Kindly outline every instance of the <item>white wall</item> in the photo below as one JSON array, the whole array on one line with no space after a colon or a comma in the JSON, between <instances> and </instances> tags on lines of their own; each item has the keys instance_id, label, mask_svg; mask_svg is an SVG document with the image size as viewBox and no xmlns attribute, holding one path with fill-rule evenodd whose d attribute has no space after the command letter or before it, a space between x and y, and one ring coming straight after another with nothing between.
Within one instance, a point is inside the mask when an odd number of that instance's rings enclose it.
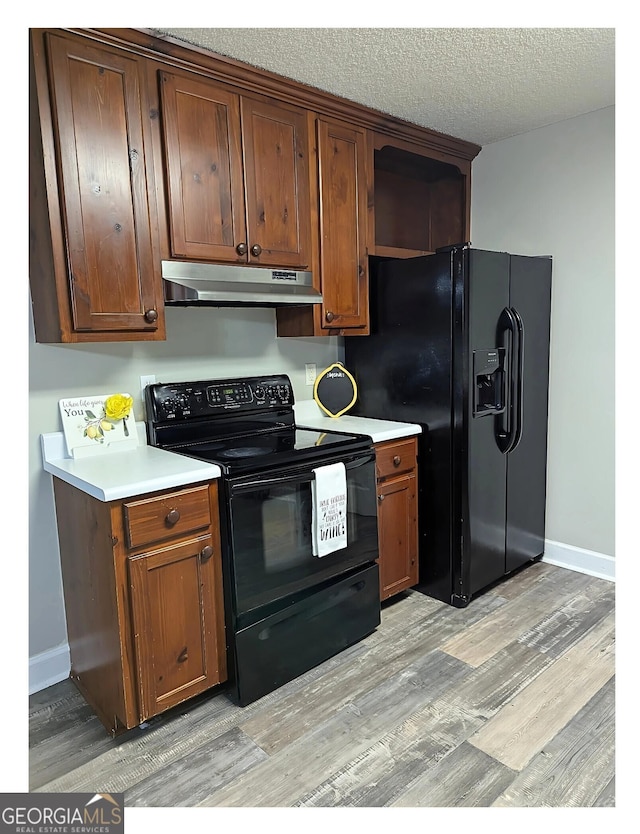
<instances>
[{"instance_id":1,"label":"white wall","mask_svg":"<svg viewBox=\"0 0 640 834\"><path fill-rule=\"evenodd\" d=\"M46 682L49 669L53 679L66 662L66 629L51 475L42 470L39 436L43 433L62 430L57 403L61 397L128 391L134 398L135 419L145 419L140 391L139 375L155 374L160 382L278 372L289 373L297 399L310 399L312 388L305 385L304 366L306 362L316 362L318 371L340 358L341 349L337 337L282 339L275 336L275 311L268 309L169 308L167 312L167 342L81 345L36 345L31 322L29 338L29 551L29 653L36 677Z\"/></svg>"},{"instance_id":2,"label":"white wall","mask_svg":"<svg viewBox=\"0 0 640 834\"><path fill-rule=\"evenodd\" d=\"M614 111L611 107L485 146L472 165L472 243L476 247L530 255L553 255L547 494L547 540L576 548L577 559L586 552L614 557L614 266L615 254L614 227Z\"/></svg>"}]
</instances>

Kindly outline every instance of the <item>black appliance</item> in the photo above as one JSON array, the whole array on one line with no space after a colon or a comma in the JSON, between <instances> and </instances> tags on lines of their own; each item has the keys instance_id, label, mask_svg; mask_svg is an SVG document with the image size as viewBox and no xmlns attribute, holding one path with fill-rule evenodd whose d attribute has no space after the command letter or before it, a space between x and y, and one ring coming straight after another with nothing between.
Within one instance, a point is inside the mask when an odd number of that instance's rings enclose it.
<instances>
[{"instance_id":1,"label":"black appliance","mask_svg":"<svg viewBox=\"0 0 640 834\"><path fill-rule=\"evenodd\" d=\"M375 455L370 437L300 428L295 424L293 388L287 375L149 385L145 390L149 445L218 464L222 470L220 505L230 695L243 707L373 632L380 622L375 466ZM315 469L334 462L344 462L347 486L347 546L319 558L312 553L312 485Z\"/></svg>"},{"instance_id":2,"label":"black appliance","mask_svg":"<svg viewBox=\"0 0 640 834\"><path fill-rule=\"evenodd\" d=\"M467 605L474 594L544 554L548 379L551 279L551 259L480 250L464 244L427 256L404 260L371 259L371 336L346 340L345 363L357 380L359 398L353 413L370 417L416 422L424 428L419 441L418 479L419 483L420 591L461 608Z\"/></svg>"}]
</instances>

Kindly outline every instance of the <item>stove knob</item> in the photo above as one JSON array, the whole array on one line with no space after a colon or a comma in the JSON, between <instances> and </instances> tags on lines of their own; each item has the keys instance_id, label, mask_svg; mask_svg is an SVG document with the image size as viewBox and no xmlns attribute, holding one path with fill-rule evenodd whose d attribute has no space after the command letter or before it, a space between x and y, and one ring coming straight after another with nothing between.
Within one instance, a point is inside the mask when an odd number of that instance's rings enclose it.
<instances>
[{"instance_id":1,"label":"stove knob","mask_svg":"<svg viewBox=\"0 0 640 834\"><path fill-rule=\"evenodd\" d=\"M266 393L268 398L271 399L275 396L275 394L273 386L269 386L268 388L267 386Z\"/></svg>"},{"instance_id":2,"label":"stove knob","mask_svg":"<svg viewBox=\"0 0 640 834\"><path fill-rule=\"evenodd\" d=\"M263 387L262 386L258 386L255 390L255 395L257 399L264 399L265 395L265 391Z\"/></svg>"},{"instance_id":3,"label":"stove knob","mask_svg":"<svg viewBox=\"0 0 640 834\"><path fill-rule=\"evenodd\" d=\"M177 405L176 400L169 398L164 400L162 404L162 408L166 416L175 416Z\"/></svg>"}]
</instances>

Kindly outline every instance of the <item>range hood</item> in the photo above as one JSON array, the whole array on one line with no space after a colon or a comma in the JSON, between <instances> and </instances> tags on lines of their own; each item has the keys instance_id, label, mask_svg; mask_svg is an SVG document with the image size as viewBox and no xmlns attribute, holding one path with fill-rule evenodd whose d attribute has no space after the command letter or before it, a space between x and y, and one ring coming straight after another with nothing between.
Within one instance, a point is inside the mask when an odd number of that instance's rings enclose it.
<instances>
[{"instance_id":1,"label":"range hood","mask_svg":"<svg viewBox=\"0 0 640 834\"><path fill-rule=\"evenodd\" d=\"M232 306L270 306L320 304L323 300L320 292L312 286L312 272L234 265L222 265L164 260L162 264L162 276L164 280L165 304L186 305Z\"/></svg>"}]
</instances>

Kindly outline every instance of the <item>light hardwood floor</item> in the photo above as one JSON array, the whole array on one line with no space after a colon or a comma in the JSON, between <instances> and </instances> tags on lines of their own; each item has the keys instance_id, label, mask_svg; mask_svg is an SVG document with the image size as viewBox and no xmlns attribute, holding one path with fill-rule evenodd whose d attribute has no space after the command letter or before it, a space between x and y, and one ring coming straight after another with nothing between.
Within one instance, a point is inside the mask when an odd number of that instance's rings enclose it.
<instances>
[{"instance_id":1,"label":"light hardwood floor","mask_svg":"<svg viewBox=\"0 0 640 834\"><path fill-rule=\"evenodd\" d=\"M614 806L614 585L610 582L537 562L458 610L412 590L383 606L381 626L370 637L246 708L238 708L222 693L204 695L113 741L69 680L30 697L30 791L123 792L126 806L373 807Z\"/></svg>"}]
</instances>

